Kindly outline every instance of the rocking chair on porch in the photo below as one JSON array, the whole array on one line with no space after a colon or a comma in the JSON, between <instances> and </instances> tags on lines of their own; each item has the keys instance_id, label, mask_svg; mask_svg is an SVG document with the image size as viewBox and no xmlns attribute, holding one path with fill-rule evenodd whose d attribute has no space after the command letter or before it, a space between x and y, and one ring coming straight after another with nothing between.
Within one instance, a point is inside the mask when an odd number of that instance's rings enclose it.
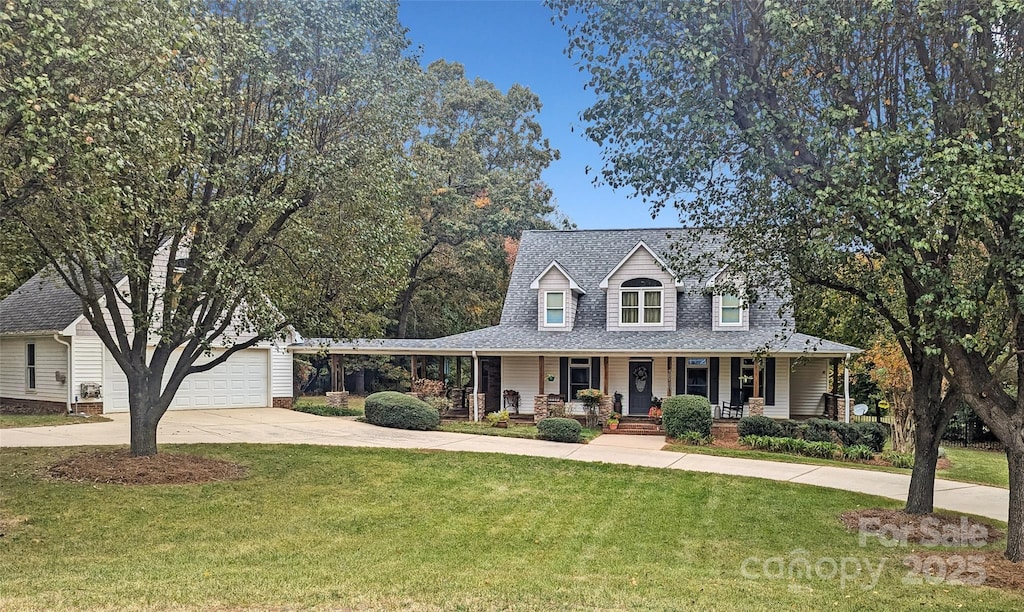
<instances>
[{"instance_id":1,"label":"rocking chair on porch","mask_svg":"<svg viewBox=\"0 0 1024 612\"><path fill-rule=\"evenodd\" d=\"M723 419L739 419L743 417L744 407L744 402L742 389L733 388L731 394L730 402L722 402L719 411L719 417Z\"/></svg>"}]
</instances>

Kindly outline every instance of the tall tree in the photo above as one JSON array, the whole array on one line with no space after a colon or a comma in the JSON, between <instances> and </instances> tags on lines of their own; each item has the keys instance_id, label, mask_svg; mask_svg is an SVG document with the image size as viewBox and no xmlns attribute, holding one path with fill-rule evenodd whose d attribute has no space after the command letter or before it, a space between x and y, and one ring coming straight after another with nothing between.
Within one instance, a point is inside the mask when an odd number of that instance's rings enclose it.
<instances>
[{"instance_id":1,"label":"tall tree","mask_svg":"<svg viewBox=\"0 0 1024 612\"><path fill-rule=\"evenodd\" d=\"M652 206L679 205L687 219L726 226L730 251L725 258L748 274L764 276L762 261L774 264L813 284L848 292L869 304L890 324L911 367L917 448L907 510L922 513L932 508L934 471L940 435L955 409L960 391L1006 444L1012 475L1008 557L1024 559L1024 406L994 382L993 369L1009 337L1020 336L1020 275L1022 98L1022 6L1021 2L899 0L871 3L816 0L795 4L758 1L630 3L592 0L554 0L550 3L566 21L572 50L590 70L599 100L585 115L593 124L587 133L606 147L606 178L615 185L632 185ZM943 377L949 378L951 392L943 395ZM894 300L885 291L891 285L899 288Z\"/></svg>"},{"instance_id":2,"label":"tall tree","mask_svg":"<svg viewBox=\"0 0 1024 612\"><path fill-rule=\"evenodd\" d=\"M396 300L397 337L451 334L496 321L507 280L503 246L506 237L517 237L523 230L552 227L553 206L550 191L541 181L541 173L559 154L542 134L536 115L542 107L537 96L524 86L513 85L506 94L482 79L468 80L462 65L438 60L426 68L426 85L420 103L420 131L410 148L411 174L405 186L405 200L409 202L415 249L408 266L408 284ZM430 320L416 326L415 311L431 312Z\"/></svg>"},{"instance_id":3,"label":"tall tree","mask_svg":"<svg viewBox=\"0 0 1024 612\"><path fill-rule=\"evenodd\" d=\"M393 205L401 147L412 128L401 94L419 70L402 55L407 44L393 4L385 1L273 0L244 2L46 0L42 3L8 3L0 9L0 190L3 218L16 220L30 235L52 268L80 298L86 316L128 380L132 454L155 454L157 425L185 376L217 367L234 353L280 333L302 314L307 283L327 278L309 271L309 255L339 255L318 245L344 239L346 256L390 264L397 252L389 232L353 232L357 223L386 227L400 222L402 211ZM346 279L346 287L384 303L392 282L364 282L360 276ZM222 346L225 350L208 363L196 364L200 356ZM321 223L327 216L345 223Z\"/></svg>"}]
</instances>

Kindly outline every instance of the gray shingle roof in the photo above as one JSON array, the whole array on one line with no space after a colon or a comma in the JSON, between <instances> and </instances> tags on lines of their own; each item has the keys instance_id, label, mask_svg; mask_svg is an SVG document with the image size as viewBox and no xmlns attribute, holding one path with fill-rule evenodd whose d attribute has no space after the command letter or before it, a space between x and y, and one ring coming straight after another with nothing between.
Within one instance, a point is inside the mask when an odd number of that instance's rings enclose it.
<instances>
[{"instance_id":1,"label":"gray shingle roof","mask_svg":"<svg viewBox=\"0 0 1024 612\"><path fill-rule=\"evenodd\" d=\"M52 270L45 269L34 276L0 302L0 334L43 332L55 333L64 329L78 318L83 312L80 300Z\"/></svg>"},{"instance_id":2,"label":"gray shingle roof","mask_svg":"<svg viewBox=\"0 0 1024 612\"><path fill-rule=\"evenodd\" d=\"M641 240L663 259L667 259L673 244L687 229L665 229L538 231L524 231L498 326L432 340L361 340L337 343L316 338L294 348L333 347L339 350L383 352L437 351L443 353L476 351L487 352L630 352L749 353L766 347L774 353L826 352L835 354L860 351L853 347L793 332L792 321L777 315L784 300L770 292L760 293L761 302L750 307L750 331L711 331L711 296L701 294L705 282L719 270L710 268L684 271L683 288L678 294L677 329L673 332L651 331L606 332L606 291L599 287L600 282ZM538 331L537 326L537 293L529 285L556 259L587 294L579 297L575 326L571 331ZM723 241L713 235L704 235L693 258L720 250Z\"/></svg>"}]
</instances>

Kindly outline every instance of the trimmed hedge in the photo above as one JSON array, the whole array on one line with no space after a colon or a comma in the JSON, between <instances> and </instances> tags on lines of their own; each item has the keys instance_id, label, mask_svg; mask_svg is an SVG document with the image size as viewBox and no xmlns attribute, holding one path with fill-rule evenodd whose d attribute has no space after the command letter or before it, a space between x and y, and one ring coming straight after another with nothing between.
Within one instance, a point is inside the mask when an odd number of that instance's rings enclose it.
<instances>
[{"instance_id":1,"label":"trimmed hedge","mask_svg":"<svg viewBox=\"0 0 1024 612\"><path fill-rule=\"evenodd\" d=\"M574 419L557 417L549 417L541 420L537 423L537 439L560 442L577 443L581 442L581 435L582 427L579 422Z\"/></svg>"},{"instance_id":2,"label":"trimmed hedge","mask_svg":"<svg viewBox=\"0 0 1024 612\"><path fill-rule=\"evenodd\" d=\"M366 398L364 409L366 421L375 425L386 427L415 430L427 430L436 429L440 423L440 417L437 410L417 398L399 392L387 391L372 394Z\"/></svg>"},{"instance_id":3,"label":"trimmed hedge","mask_svg":"<svg viewBox=\"0 0 1024 612\"><path fill-rule=\"evenodd\" d=\"M675 438L682 438L689 432L694 432L704 437L711 435L712 419L712 412L710 402L704 396L688 395L678 395L664 398L662 408L663 412L662 417L664 426L667 436Z\"/></svg>"},{"instance_id":4,"label":"trimmed hedge","mask_svg":"<svg viewBox=\"0 0 1024 612\"><path fill-rule=\"evenodd\" d=\"M740 419L737 426L739 437L752 436L760 436L783 437L784 432L782 426L769 417L763 416L748 416ZM794 436L785 436L788 437L796 437Z\"/></svg>"}]
</instances>

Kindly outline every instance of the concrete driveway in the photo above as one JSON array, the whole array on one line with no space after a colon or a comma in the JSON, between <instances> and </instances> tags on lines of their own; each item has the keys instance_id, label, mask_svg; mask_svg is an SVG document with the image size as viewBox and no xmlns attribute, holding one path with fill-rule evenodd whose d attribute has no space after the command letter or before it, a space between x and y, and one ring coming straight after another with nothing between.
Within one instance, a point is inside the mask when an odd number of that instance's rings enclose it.
<instances>
[{"instance_id":1,"label":"concrete driveway","mask_svg":"<svg viewBox=\"0 0 1024 612\"><path fill-rule=\"evenodd\" d=\"M411 431L383 428L358 422L351 418L322 417L289 410L267 409L169 411L161 421L157 438L161 444L186 443L260 443L449 450L536 456L673 469L769 479L864 493L905 501L910 476L875 471L774 462L662 451L663 439L653 436L601 436L587 445L579 445L469 434ZM129 437L128 414L111 414L111 422L15 429L0 429L0 447L35 447L127 444ZM1007 520L1009 497L1007 489L943 480L936 481L935 505L940 508L979 515L1003 521Z\"/></svg>"}]
</instances>

